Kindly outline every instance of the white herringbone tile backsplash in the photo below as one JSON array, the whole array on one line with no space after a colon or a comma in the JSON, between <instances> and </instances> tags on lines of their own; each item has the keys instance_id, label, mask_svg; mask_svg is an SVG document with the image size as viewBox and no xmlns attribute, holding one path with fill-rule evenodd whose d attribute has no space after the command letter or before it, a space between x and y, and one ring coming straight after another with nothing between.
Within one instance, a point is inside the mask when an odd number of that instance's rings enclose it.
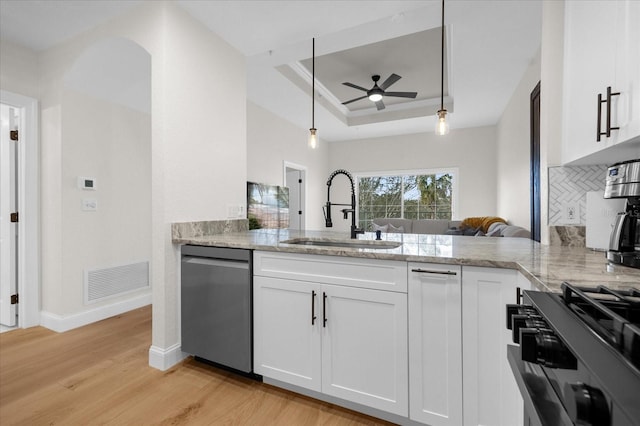
<instances>
[{"instance_id":1,"label":"white herringbone tile backsplash","mask_svg":"<svg viewBox=\"0 0 640 426\"><path fill-rule=\"evenodd\" d=\"M562 213L563 208L568 204L574 203L579 206L580 222L574 225L585 225L586 221L586 192L593 191L604 190L607 167L606 165L598 165L596 166L556 167L549 167L549 226L567 224Z\"/></svg>"}]
</instances>

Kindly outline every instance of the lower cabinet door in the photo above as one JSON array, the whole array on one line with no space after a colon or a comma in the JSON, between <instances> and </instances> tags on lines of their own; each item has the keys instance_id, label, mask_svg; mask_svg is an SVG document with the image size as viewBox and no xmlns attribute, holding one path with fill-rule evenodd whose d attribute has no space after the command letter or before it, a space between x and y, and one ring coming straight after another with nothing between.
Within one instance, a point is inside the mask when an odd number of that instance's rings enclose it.
<instances>
[{"instance_id":1,"label":"lower cabinet door","mask_svg":"<svg viewBox=\"0 0 640 426\"><path fill-rule=\"evenodd\" d=\"M337 286L324 285L320 297L324 299L323 319L327 320L322 329L322 389L323 393L403 416L408 416L407 316L407 295L402 293Z\"/></svg>"},{"instance_id":2,"label":"lower cabinet door","mask_svg":"<svg viewBox=\"0 0 640 426\"><path fill-rule=\"evenodd\" d=\"M321 391L321 316L322 318L320 285L300 281L254 276L254 371L261 375L316 391Z\"/></svg>"},{"instance_id":3,"label":"lower cabinet door","mask_svg":"<svg viewBox=\"0 0 640 426\"><path fill-rule=\"evenodd\" d=\"M409 369L410 419L433 426L459 426L463 425L462 400L462 335L461 312L461 266L417 263L409 263L408 297L409 303Z\"/></svg>"},{"instance_id":4,"label":"lower cabinet door","mask_svg":"<svg viewBox=\"0 0 640 426\"><path fill-rule=\"evenodd\" d=\"M510 331L505 326L505 306L509 303L516 303L516 290L519 283L523 284L529 281L519 278L516 270L463 266L462 290L463 322L464 420L464 425L482 425L513 426L522 425L523 419L522 399L507 360L507 345L512 344Z\"/></svg>"}]
</instances>

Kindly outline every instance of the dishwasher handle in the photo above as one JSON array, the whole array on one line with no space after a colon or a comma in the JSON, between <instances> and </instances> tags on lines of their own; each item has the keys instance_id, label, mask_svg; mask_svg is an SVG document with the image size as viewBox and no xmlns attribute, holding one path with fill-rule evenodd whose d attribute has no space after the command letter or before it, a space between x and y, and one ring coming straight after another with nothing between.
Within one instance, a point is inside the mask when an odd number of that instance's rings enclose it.
<instances>
[{"instance_id":1,"label":"dishwasher handle","mask_svg":"<svg viewBox=\"0 0 640 426\"><path fill-rule=\"evenodd\" d=\"M245 261L212 258L192 256L186 256L182 255L182 263L189 264L194 264L230 268L244 269L249 270L249 262Z\"/></svg>"}]
</instances>

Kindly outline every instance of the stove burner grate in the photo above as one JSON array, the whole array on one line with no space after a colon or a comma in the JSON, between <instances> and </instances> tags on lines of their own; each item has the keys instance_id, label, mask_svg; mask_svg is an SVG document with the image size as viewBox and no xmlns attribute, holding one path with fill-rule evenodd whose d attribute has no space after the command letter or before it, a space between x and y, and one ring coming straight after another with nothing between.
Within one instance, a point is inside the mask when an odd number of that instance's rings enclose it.
<instances>
[{"instance_id":1,"label":"stove burner grate","mask_svg":"<svg viewBox=\"0 0 640 426\"><path fill-rule=\"evenodd\" d=\"M634 366L640 370L640 291L635 289L625 290L612 290L604 286L599 286L594 289L576 286L565 282L561 284L562 292L562 299L569 308L598 335L607 342Z\"/></svg>"}]
</instances>

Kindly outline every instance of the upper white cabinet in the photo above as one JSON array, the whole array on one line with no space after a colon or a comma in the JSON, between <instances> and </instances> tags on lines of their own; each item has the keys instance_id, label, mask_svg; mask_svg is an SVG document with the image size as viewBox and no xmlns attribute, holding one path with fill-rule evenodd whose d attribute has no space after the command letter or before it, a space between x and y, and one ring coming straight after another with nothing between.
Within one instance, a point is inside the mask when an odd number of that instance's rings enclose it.
<instances>
[{"instance_id":1,"label":"upper white cabinet","mask_svg":"<svg viewBox=\"0 0 640 426\"><path fill-rule=\"evenodd\" d=\"M410 407L409 419L434 426L461 426L463 422L462 399L462 378L461 267L456 265L409 263L409 361L410 379L409 383Z\"/></svg>"},{"instance_id":2,"label":"upper white cabinet","mask_svg":"<svg viewBox=\"0 0 640 426\"><path fill-rule=\"evenodd\" d=\"M636 147L636 142L640 142L640 39L640 4L637 0L566 1L565 8L563 124L562 162L567 163L583 158L610 147L626 148L625 153L630 152L628 146ZM640 155L640 144L637 151Z\"/></svg>"},{"instance_id":3,"label":"upper white cabinet","mask_svg":"<svg viewBox=\"0 0 640 426\"><path fill-rule=\"evenodd\" d=\"M267 252L254 252L254 371L263 376L403 416L408 416L407 295L407 281L406 262L401 262Z\"/></svg>"}]
</instances>

